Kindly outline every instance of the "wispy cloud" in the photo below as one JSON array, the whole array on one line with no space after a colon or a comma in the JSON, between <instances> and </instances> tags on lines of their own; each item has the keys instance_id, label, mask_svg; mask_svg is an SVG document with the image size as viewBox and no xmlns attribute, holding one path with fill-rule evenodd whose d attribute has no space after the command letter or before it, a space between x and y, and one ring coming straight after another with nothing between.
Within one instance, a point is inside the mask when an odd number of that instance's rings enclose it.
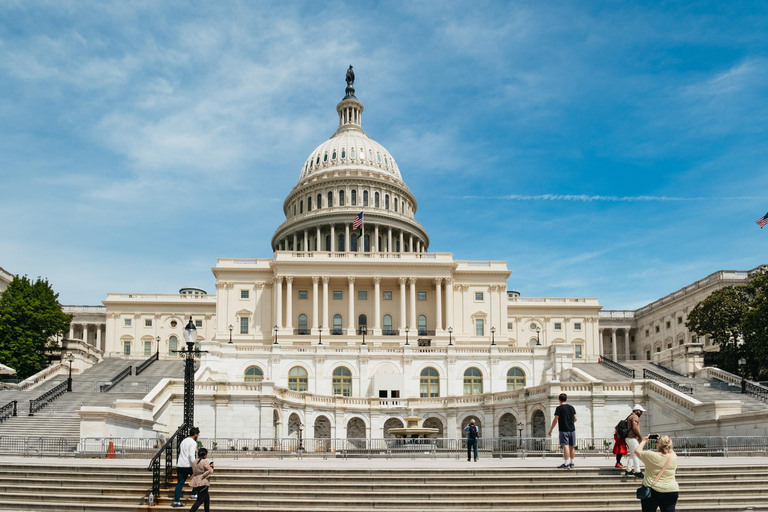
<instances>
[{"instance_id":1,"label":"wispy cloud","mask_svg":"<svg viewBox=\"0 0 768 512\"><path fill-rule=\"evenodd\" d=\"M764 197L754 196L728 197L712 198L714 197L684 197L647 195L629 196L597 195L575 194L547 194L533 195L511 194L510 195L494 196L480 196L470 195L460 196L459 199L472 200L499 200L522 201L560 201L583 202L674 202L695 201L718 200L745 200L764 199Z\"/></svg>"}]
</instances>

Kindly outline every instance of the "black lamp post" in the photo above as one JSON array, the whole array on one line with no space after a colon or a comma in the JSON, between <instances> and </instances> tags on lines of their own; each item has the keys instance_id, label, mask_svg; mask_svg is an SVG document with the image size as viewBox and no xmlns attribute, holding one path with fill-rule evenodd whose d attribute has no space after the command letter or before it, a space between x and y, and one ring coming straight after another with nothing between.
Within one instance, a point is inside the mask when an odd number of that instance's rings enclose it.
<instances>
[{"instance_id":1,"label":"black lamp post","mask_svg":"<svg viewBox=\"0 0 768 512\"><path fill-rule=\"evenodd\" d=\"M495 327L491 327L492 340L492 344L491 345L495 346L495 334L496 330Z\"/></svg>"},{"instance_id":2,"label":"black lamp post","mask_svg":"<svg viewBox=\"0 0 768 512\"><path fill-rule=\"evenodd\" d=\"M183 335L187 348L174 351L181 357L185 359L184 383L184 408L183 423L180 428L182 432L182 438L187 436L189 431L194 424L194 388L195 358L200 358L203 353L207 353L207 351L202 351L195 347L195 343L197 338L197 331L191 315L189 321L183 331Z\"/></svg>"},{"instance_id":3,"label":"black lamp post","mask_svg":"<svg viewBox=\"0 0 768 512\"><path fill-rule=\"evenodd\" d=\"M274 333L275 340L273 344L276 345L278 344L278 327L276 324L273 329Z\"/></svg>"},{"instance_id":4,"label":"black lamp post","mask_svg":"<svg viewBox=\"0 0 768 512\"><path fill-rule=\"evenodd\" d=\"M298 446L299 451L303 451L304 450L303 443L303 434L304 424L300 422L299 429L299 448Z\"/></svg>"},{"instance_id":5,"label":"black lamp post","mask_svg":"<svg viewBox=\"0 0 768 512\"><path fill-rule=\"evenodd\" d=\"M68 392L72 392L72 364L74 360L75 359L73 354L72 353L68 353L66 357L66 359L69 363L69 374L67 384L67 390Z\"/></svg>"},{"instance_id":6,"label":"black lamp post","mask_svg":"<svg viewBox=\"0 0 768 512\"><path fill-rule=\"evenodd\" d=\"M409 328L407 325L405 328L406 338L406 340L405 345L409 345L408 335L409 333Z\"/></svg>"},{"instance_id":7,"label":"black lamp post","mask_svg":"<svg viewBox=\"0 0 768 512\"><path fill-rule=\"evenodd\" d=\"M323 328L321 324L319 327L319 345L322 345L322 330Z\"/></svg>"},{"instance_id":8,"label":"black lamp post","mask_svg":"<svg viewBox=\"0 0 768 512\"><path fill-rule=\"evenodd\" d=\"M161 339L160 336L156 336L156 345L157 343L155 358L157 360L159 360L159 352Z\"/></svg>"},{"instance_id":9,"label":"black lamp post","mask_svg":"<svg viewBox=\"0 0 768 512\"><path fill-rule=\"evenodd\" d=\"M538 325L535 330L537 334L537 346L539 346L541 345L540 340L540 335L541 329Z\"/></svg>"},{"instance_id":10,"label":"black lamp post","mask_svg":"<svg viewBox=\"0 0 768 512\"><path fill-rule=\"evenodd\" d=\"M452 344L452 327L450 327L448 328L449 336L449 346L453 345Z\"/></svg>"},{"instance_id":11,"label":"black lamp post","mask_svg":"<svg viewBox=\"0 0 768 512\"><path fill-rule=\"evenodd\" d=\"M746 359L743 357L738 360L738 364L741 376L741 393L744 394L746 393L746 384L745 373Z\"/></svg>"},{"instance_id":12,"label":"black lamp post","mask_svg":"<svg viewBox=\"0 0 768 512\"><path fill-rule=\"evenodd\" d=\"M367 328L364 324L362 327L361 325L362 341L362 345L366 345L365 339L365 335L367 331Z\"/></svg>"},{"instance_id":13,"label":"black lamp post","mask_svg":"<svg viewBox=\"0 0 768 512\"><path fill-rule=\"evenodd\" d=\"M227 344L233 344L232 337L232 333L234 328L233 325L230 324L228 327L229 333L229 343Z\"/></svg>"}]
</instances>

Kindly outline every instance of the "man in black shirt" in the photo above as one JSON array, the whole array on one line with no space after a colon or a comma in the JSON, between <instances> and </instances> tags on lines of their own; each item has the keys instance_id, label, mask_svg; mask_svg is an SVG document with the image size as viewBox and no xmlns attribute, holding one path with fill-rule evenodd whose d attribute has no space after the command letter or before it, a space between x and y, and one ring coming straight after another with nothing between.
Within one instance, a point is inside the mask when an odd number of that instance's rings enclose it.
<instances>
[{"instance_id":1,"label":"man in black shirt","mask_svg":"<svg viewBox=\"0 0 768 512\"><path fill-rule=\"evenodd\" d=\"M556 408L551 426L548 435L551 436L556 423L559 429L559 442L563 449L563 453L564 463L557 468L570 469L574 468L575 450L576 439L575 432L575 423L577 420L575 408L567 403L567 396L564 392L559 395L560 405Z\"/></svg>"}]
</instances>

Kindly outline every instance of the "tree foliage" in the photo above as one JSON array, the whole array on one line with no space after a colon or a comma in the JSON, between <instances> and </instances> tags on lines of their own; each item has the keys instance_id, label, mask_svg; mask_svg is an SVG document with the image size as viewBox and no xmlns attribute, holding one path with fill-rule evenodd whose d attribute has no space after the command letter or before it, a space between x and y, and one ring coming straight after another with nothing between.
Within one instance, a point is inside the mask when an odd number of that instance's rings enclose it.
<instances>
[{"instance_id":1,"label":"tree foliage","mask_svg":"<svg viewBox=\"0 0 768 512\"><path fill-rule=\"evenodd\" d=\"M686 324L689 330L700 336L708 336L712 342L720 347L719 353L713 355L714 362L724 370L734 373L741 372L737 361L743 357L746 361L745 373L747 377L762 380L768 377L768 368L765 362L768 355L768 272L764 268L754 274L748 284L740 286L730 286L717 290L697 305L689 314Z\"/></svg>"},{"instance_id":2,"label":"tree foliage","mask_svg":"<svg viewBox=\"0 0 768 512\"><path fill-rule=\"evenodd\" d=\"M48 362L47 352L58 350L55 339L56 334L68 331L72 317L63 313L57 294L53 290L47 280L39 278L34 282L26 277L15 276L0 298L0 362L17 370L18 377L23 379L43 369Z\"/></svg>"}]
</instances>

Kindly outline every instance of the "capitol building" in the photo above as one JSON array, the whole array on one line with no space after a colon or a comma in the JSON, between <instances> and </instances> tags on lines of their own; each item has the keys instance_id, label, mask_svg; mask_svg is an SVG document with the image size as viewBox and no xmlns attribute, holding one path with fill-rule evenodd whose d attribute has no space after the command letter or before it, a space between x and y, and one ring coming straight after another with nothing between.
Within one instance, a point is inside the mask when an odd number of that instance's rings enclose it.
<instances>
[{"instance_id":1,"label":"capitol building","mask_svg":"<svg viewBox=\"0 0 768 512\"><path fill-rule=\"evenodd\" d=\"M338 130L307 157L283 203L284 221L271 236L272 258L245 259L219 258L214 267L216 292L184 287L179 294L109 293L101 306L64 308L75 316L67 339L81 341L99 353L99 357L143 360L158 351L161 359L178 358L173 351L182 348L182 331L191 317L197 327L199 348L205 352L195 376L195 423L210 437L267 439L303 436L318 438L382 438L414 414L423 418L423 427L438 429L438 437L457 438L470 419L475 419L485 437L545 437L560 391L567 392L579 415L579 432L584 437L609 436L616 421L635 402L660 412L656 421L662 426L668 408L678 406L688 398L630 381L609 385L582 370L604 355L615 361L651 360L687 375L702 369L702 353L713 348L707 339L694 337L684 326L687 312L716 288L748 280L749 271L720 271L636 311L603 311L597 297L524 297L506 286L511 272L504 261L457 261L451 253L429 253L430 236L417 219L417 201L407 185L397 159L363 130L363 107L350 80L345 95L336 106ZM182 381L166 378L142 400L118 400L113 408L83 407L81 436L149 436L173 433L182 420ZM694 414L677 421L679 431L700 427Z\"/></svg>"}]
</instances>

